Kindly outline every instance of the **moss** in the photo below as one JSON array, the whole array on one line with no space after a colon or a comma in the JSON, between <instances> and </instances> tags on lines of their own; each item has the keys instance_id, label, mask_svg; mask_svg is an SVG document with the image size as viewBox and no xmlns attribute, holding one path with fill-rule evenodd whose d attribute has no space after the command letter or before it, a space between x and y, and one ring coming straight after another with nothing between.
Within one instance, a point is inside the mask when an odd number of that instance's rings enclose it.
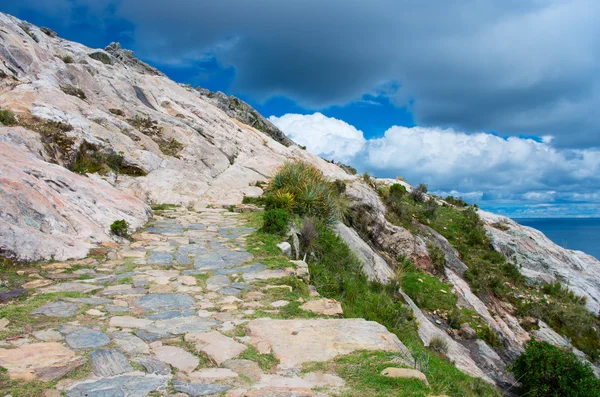
<instances>
[{"instance_id":1,"label":"moss","mask_svg":"<svg viewBox=\"0 0 600 397\"><path fill-rule=\"evenodd\" d=\"M16 122L16 120L13 112L7 109L4 109L0 110L0 124L2 124L6 126L14 125Z\"/></svg>"},{"instance_id":2,"label":"moss","mask_svg":"<svg viewBox=\"0 0 600 397\"><path fill-rule=\"evenodd\" d=\"M79 88L69 85L63 85L65 86L61 86L61 90L66 94L77 97L83 100L87 99L86 98L84 91Z\"/></svg>"},{"instance_id":3,"label":"moss","mask_svg":"<svg viewBox=\"0 0 600 397\"><path fill-rule=\"evenodd\" d=\"M159 142L157 142L162 153L169 156L177 156L180 151L184 148L184 145L172 137L170 140L163 140Z\"/></svg>"},{"instance_id":4,"label":"moss","mask_svg":"<svg viewBox=\"0 0 600 397\"><path fill-rule=\"evenodd\" d=\"M111 113L118 116L124 116L125 114L121 109L112 108L108 109L110 113Z\"/></svg>"},{"instance_id":5,"label":"moss","mask_svg":"<svg viewBox=\"0 0 600 397\"><path fill-rule=\"evenodd\" d=\"M96 52L88 54L89 57L93 59L101 62L104 64L108 65L112 65L113 63L111 57L107 54L103 52L99 51Z\"/></svg>"}]
</instances>

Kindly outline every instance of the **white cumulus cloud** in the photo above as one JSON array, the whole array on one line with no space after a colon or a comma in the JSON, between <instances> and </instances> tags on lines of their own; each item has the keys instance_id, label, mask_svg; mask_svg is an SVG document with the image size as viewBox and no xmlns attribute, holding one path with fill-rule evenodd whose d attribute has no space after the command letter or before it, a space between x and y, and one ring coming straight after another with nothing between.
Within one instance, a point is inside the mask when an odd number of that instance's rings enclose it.
<instances>
[{"instance_id":1,"label":"white cumulus cloud","mask_svg":"<svg viewBox=\"0 0 600 397\"><path fill-rule=\"evenodd\" d=\"M341 120L327 117L320 113L315 113L311 115L289 114L279 117L272 116L268 119L283 131L292 139L299 144L306 146L309 151L325 158L344 162L349 160L362 150L366 141L362 132L351 125Z\"/></svg>"},{"instance_id":2,"label":"white cumulus cloud","mask_svg":"<svg viewBox=\"0 0 600 397\"><path fill-rule=\"evenodd\" d=\"M600 151L595 149L564 149L553 147L549 137L534 139L514 137L505 138L484 132L469 134L451 129L394 126L386 130L382 138L365 139L362 132L343 121L316 113L312 115L287 114L281 117L270 117L272 121L295 141L306 146L312 152L327 158L347 162L362 171L368 171L379 177L403 176L411 184L427 183L431 191L446 192L479 202L489 200L510 200L536 202L549 201L582 201L583 197L599 203L600 189Z\"/></svg>"}]
</instances>

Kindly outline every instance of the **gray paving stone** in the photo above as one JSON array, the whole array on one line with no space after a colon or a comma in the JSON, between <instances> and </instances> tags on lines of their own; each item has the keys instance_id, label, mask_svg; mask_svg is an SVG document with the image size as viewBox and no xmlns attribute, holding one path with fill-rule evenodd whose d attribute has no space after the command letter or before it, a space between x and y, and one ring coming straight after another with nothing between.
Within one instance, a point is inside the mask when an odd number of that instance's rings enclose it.
<instances>
[{"instance_id":1,"label":"gray paving stone","mask_svg":"<svg viewBox=\"0 0 600 397\"><path fill-rule=\"evenodd\" d=\"M185 310L189 310L195 308L195 301L191 296L182 294L170 294L162 293L160 294L149 294L135 299L134 304L146 312L157 311Z\"/></svg>"},{"instance_id":2,"label":"gray paving stone","mask_svg":"<svg viewBox=\"0 0 600 397\"><path fill-rule=\"evenodd\" d=\"M175 318L192 316L196 315L196 312L192 311L169 311L165 312L162 312L154 313L144 316L144 318L151 320L163 320Z\"/></svg>"},{"instance_id":3,"label":"gray paving stone","mask_svg":"<svg viewBox=\"0 0 600 397\"><path fill-rule=\"evenodd\" d=\"M79 383L66 393L67 397L146 397L151 391L164 390L167 386L167 378L161 377L131 376L119 376L111 378L103 378L96 381Z\"/></svg>"},{"instance_id":4,"label":"gray paving stone","mask_svg":"<svg viewBox=\"0 0 600 397\"><path fill-rule=\"evenodd\" d=\"M91 352L90 357L93 372L96 376L103 377L107 377L114 376L133 371L133 369L129 363L129 362L123 353L116 349L101 349L99 350L95 350Z\"/></svg>"},{"instance_id":5,"label":"gray paving stone","mask_svg":"<svg viewBox=\"0 0 600 397\"><path fill-rule=\"evenodd\" d=\"M105 307L108 312L112 314L125 313L129 313L130 311L130 309L129 308L125 306L107 305Z\"/></svg>"},{"instance_id":6,"label":"gray paving stone","mask_svg":"<svg viewBox=\"0 0 600 397\"><path fill-rule=\"evenodd\" d=\"M232 267L220 269L215 269L214 272L215 275L230 274L242 274L246 273L257 272L267 269L266 265L258 263L247 265L246 266Z\"/></svg>"},{"instance_id":7,"label":"gray paving stone","mask_svg":"<svg viewBox=\"0 0 600 397\"><path fill-rule=\"evenodd\" d=\"M145 341L150 343L153 342L160 340L164 337L163 336L158 334L152 333L142 329L139 329L134 332L136 336L137 336Z\"/></svg>"},{"instance_id":8,"label":"gray paving stone","mask_svg":"<svg viewBox=\"0 0 600 397\"><path fill-rule=\"evenodd\" d=\"M214 319L195 316L186 317L173 318L166 320L158 321L146 327L145 329L148 333L156 335L161 338L165 338L192 332L205 332L209 331L221 323Z\"/></svg>"},{"instance_id":9,"label":"gray paving stone","mask_svg":"<svg viewBox=\"0 0 600 397\"><path fill-rule=\"evenodd\" d=\"M90 298L61 298L61 300L72 302L80 303L90 305L103 305L109 303L113 302L112 301L111 299L103 298L92 297Z\"/></svg>"},{"instance_id":10,"label":"gray paving stone","mask_svg":"<svg viewBox=\"0 0 600 397\"><path fill-rule=\"evenodd\" d=\"M47 304L40 307L32 311L31 314L36 315L41 315L49 317L71 317L75 315L79 310L79 306L77 304L58 300Z\"/></svg>"},{"instance_id":11,"label":"gray paving stone","mask_svg":"<svg viewBox=\"0 0 600 397\"><path fill-rule=\"evenodd\" d=\"M148 374L167 375L171 374L171 367L166 363L160 361L154 358L144 356L146 357L138 357L133 359L133 361L143 366Z\"/></svg>"},{"instance_id":12,"label":"gray paving stone","mask_svg":"<svg viewBox=\"0 0 600 397\"><path fill-rule=\"evenodd\" d=\"M185 393L192 397L196 397L209 395L223 392L228 390L232 388L232 386L215 384L203 384L187 383L176 380L172 381L172 386L174 390Z\"/></svg>"},{"instance_id":13,"label":"gray paving stone","mask_svg":"<svg viewBox=\"0 0 600 397\"><path fill-rule=\"evenodd\" d=\"M181 265L190 265L193 263L189 257L184 255L177 255L176 258L177 263Z\"/></svg>"},{"instance_id":14,"label":"gray paving stone","mask_svg":"<svg viewBox=\"0 0 600 397\"><path fill-rule=\"evenodd\" d=\"M103 332L89 328L81 327L82 328L77 328L66 334L65 339L66 343L73 349L80 349L97 348L105 346L109 344L110 340ZM58 330L62 332L61 329Z\"/></svg>"},{"instance_id":15,"label":"gray paving stone","mask_svg":"<svg viewBox=\"0 0 600 397\"><path fill-rule=\"evenodd\" d=\"M162 252L152 251L154 252L150 252L150 254L147 260L147 263L153 265L151 264L158 265L170 265L174 263L174 254L169 252Z\"/></svg>"},{"instance_id":16,"label":"gray paving stone","mask_svg":"<svg viewBox=\"0 0 600 397\"><path fill-rule=\"evenodd\" d=\"M123 332L117 332L112 334L111 335L113 341L124 351L130 355L149 354L149 348L148 344L138 337L129 333Z\"/></svg>"}]
</instances>

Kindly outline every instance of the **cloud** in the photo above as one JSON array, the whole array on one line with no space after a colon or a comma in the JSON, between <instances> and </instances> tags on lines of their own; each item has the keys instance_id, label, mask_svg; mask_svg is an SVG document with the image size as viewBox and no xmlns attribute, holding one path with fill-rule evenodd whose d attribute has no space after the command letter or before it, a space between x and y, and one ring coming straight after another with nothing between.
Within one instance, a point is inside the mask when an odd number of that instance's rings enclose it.
<instances>
[{"instance_id":1,"label":"cloud","mask_svg":"<svg viewBox=\"0 0 600 397\"><path fill-rule=\"evenodd\" d=\"M72 16L58 23L70 23L83 29L111 30L110 23L97 23L110 17L131 23L131 42L137 54L158 64L191 67L213 56L225 68L235 68L235 76L230 91L263 100L276 96L285 96L310 109L320 109L359 100L364 94L384 92L391 86L398 88L389 94L399 107L410 103L417 125L452 127L465 132L499 131L504 135L552 135L555 144L564 147L600 146L600 122L595 113L600 106L600 27L600 2L593 0L554 0L410 1L376 0L350 3L340 0L262 0L253 2L241 0L200 1L194 0L34 0L2 6L9 11L32 10L43 6L49 13Z\"/></svg>"},{"instance_id":2,"label":"cloud","mask_svg":"<svg viewBox=\"0 0 600 397\"><path fill-rule=\"evenodd\" d=\"M286 133L292 139L299 144L306 146L311 152L329 159L345 162L356 156L363 147L366 141L361 131L341 120L327 117L320 113L316 113L312 115L288 114L281 117L270 116L269 120Z\"/></svg>"},{"instance_id":3,"label":"cloud","mask_svg":"<svg viewBox=\"0 0 600 397\"><path fill-rule=\"evenodd\" d=\"M482 202L591 202L600 203L600 151L593 149L556 149L542 139L537 140L514 137L506 138L486 133L469 134L451 129L394 126L388 129L382 138L366 140L360 131L340 120L329 118L318 113L311 115L286 115L279 118L271 118L283 131L306 146L312 153L348 162L363 171L368 171L379 177L403 177L412 184L426 183L436 194L462 196L469 201Z\"/></svg>"}]
</instances>

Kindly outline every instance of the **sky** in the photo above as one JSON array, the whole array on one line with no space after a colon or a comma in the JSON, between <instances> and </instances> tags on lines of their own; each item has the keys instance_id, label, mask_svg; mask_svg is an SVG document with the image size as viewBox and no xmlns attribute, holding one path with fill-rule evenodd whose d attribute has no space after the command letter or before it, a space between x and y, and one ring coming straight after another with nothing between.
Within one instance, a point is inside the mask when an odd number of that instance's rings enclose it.
<instances>
[{"instance_id":1,"label":"sky","mask_svg":"<svg viewBox=\"0 0 600 397\"><path fill-rule=\"evenodd\" d=\"M114 40L176 81L223 92L243 98L297 142L323 157L348 164L379 177L402 177L411 184L426 183L435 194L460 196L488 210L515 217L600 217L600 117L596 117L600 104L600 4L597 0L309 0L169 0L3 0L0 10L56 31L61 37L101 49Z\"/></svg>"}]
</instances>

